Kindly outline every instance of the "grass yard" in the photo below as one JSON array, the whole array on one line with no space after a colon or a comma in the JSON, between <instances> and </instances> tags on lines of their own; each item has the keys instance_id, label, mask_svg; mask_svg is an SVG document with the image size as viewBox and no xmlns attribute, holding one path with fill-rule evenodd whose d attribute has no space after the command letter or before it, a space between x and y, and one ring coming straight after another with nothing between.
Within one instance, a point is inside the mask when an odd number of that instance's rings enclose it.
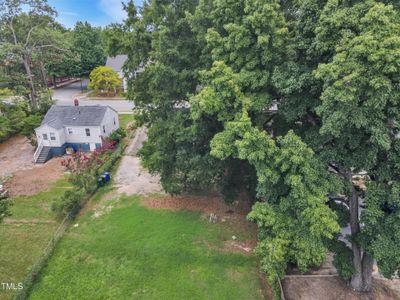
<instances>
[{"instance_id":1,"label":"grass yard","mask_svg":"<svg viewBox=\"0 0 400 300\"><path fill-rule=\"evenodd\" d=\"M124 129L126 129L128 124L134 120L134 115L132 114L119 114L119 119L120 127Z\"/></svg>"},{"instance_id":2,"label":"grass yard","mask_svg":"<svg viewBox=\"0 0 400 300\"><path fill-rule=\"evenodd\" d=\"M220 223L210 224L202 219L199 213L184 211L172 211L146 208L140 204L140 198L133 196L119 199L101 200L103 212L98 218L94 218L94 211L98 212L99 208L87 211L76 220L77 227L72 226L57 246L48 265L43 271L41 278L32 291L31 299L214 299L263 299L262 287L258 271L257 258L223 250L223 240L229 239L234 234L233 229Z\"/></svg>"},{"instance_id":3,"label":"grass yard","mask_svg":"<svg viewBox=\"0 0 400 300\"><path fill-rule=\"evenodd\" d=\"M12 216L6 219L4 224L0 224L0 282L15 283L21 282L25 277L29 268L34 264L42 253L48 241L53 234L57 227L59 222L55 219L55 215L51 211L50 207L52 199L61 195L70 185L64 180L59 180L53 185L51 189L33 196L26 196L16 197L11 210ZM0 289L0 299L12 299L14 292Z\"/></svg>"}]
</instances>

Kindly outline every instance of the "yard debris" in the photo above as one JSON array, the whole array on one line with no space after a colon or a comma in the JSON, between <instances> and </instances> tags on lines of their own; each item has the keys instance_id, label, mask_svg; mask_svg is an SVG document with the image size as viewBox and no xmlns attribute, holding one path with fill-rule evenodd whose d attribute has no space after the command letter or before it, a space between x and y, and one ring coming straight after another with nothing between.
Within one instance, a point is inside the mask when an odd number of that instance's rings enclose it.
<instances>
[{"instance_id":1,"label":"yard debris","mask_svg":"<svg viewBox=\"0 0 400 300\"><path fill-rule=\"evenodd\" d=\"M254 242L251 241L241 242L237 240L236 241L236 236L235 239L231 240L228 240L224 242L226 248L243 253L250 254L254 248L255 246Z\"/></svg>"},{"instance_id":2,"label":"yard debris","mask_svg":"<svg viewBox=\"0 0 400 300\"><path fill-rule=\"evenodd\" d=\"M107 213L111 212L114 207L113 205L108 205L99 208L95 210L93 216L92 214L92 219L97 219L106 214Z\"/></svg>"},{"instance_id":3,"label":"yard debris","mask_svg":"<svg viewBox=\"0 0 400 300\"><path fill-rule=\"evenodd\" d=\"M218 219L217 215L213 213L211 213L209 217L209 223L217 223Z\"/></svg>"},{"instance_id":4,"label":"yard debris","mask_svg":"<svg viewBox=\"0 0 400 300\"><path fill-rule=\"evenodd\" d=\"M232 240L236 240L237 238L234 234L232 237Z\"/></svg>"},{"instance_id":5,"label":"yard debris","mask_svg":"<svg viewBox=\"0 0 400 300\"><path fill-rule=\"evenodd\" d=\"M5 199L9 197L9 193L8 192L3 185L0 184L0 200Z\"/></svg>"},{"instance_id":6,"label":"yard debris","mask_svg":"<svg viewBox=\"0 0 400 300\"><path fill-rule=\"evenodd\" d=\"M79 224L77 223L72 227L76 228L79 227Z\"/></svg>"}]
</instances>

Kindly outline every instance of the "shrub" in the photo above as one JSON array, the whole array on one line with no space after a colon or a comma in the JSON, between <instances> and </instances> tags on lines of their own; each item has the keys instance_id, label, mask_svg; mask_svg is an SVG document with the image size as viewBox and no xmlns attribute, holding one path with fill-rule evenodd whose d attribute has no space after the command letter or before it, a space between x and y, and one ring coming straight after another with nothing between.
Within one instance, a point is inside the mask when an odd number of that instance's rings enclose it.
<instances>
[{"instance_id":1,"label":"shrub","mask_svg":"<svg viewBox=\"0 0 400 300\"><path fill-rule=\"evenodd\" d=\"M54 103L48 95L41 95L39 108L34 110L30 108L27 101L20 99L15 100L11 103L6 103L0 102L0 142L7 140L10 137L15 134L20 133L28 138L32 145L36 145L36 139L34 134L34 129L39 126L43 118L43 116L48 110L50 106Z\"/></svg>"},{"instance_id":2,"label":"shrub","mask_svg":"<svg viewBox=\"0 0 400 300\"><path fill-rule=\"evenodd\" d=\"M117 142L119 143L122 139L126 137L126 133L124 129L120 128L119 128L110 135L109 138L112 141Z\"/></svg>"},{"instance_id":3,"label":"shrub","mask_svg":"<svg viewBox=\"0 0 400 300\"><path fill-rule=\"evenodd\" d=\"M34 129L40 126L41 122L42 122L43 116L39 114L32 114L24 119L22 123L21 134L28 138L31 144L31 145L36 146L37 144L36 136L32 133L34 133Z\"/></svg>"},{"instance_id":4,"label":"shrub","mask_svg":"<svg viewBox=\"0 0 400 300\"><path fill-rule=\"evenodd\" d=\"M0 98L12 96L14 95L13 91L8 88L0 88Z\"/></svg>"},{"instance_id":5,"label":"shrub","mask_svg":"<svg viewBox=\"0 0 400 300\"><path fill-rule=\"evenodd\" d=\"M124 142L120 142L118 145L117 149L113 152L111 154L106 160L105 158L105 162L98 170L98 174L101 174L105 172L109 171L114 167L116 163L122 156L126 145Z\"/></svg>"},{"instance_id":6,"label":"shrub","mask_svg":"<svg viewBox=\"0 0 400 300\"><path fill-rule=\"evenodd\" d=\"M96 185L96 178L95 174L89 173L80 173L78 174L71 174L69 180L73 185L82 190L86 193L91 193L95 191L97 186Z\"/></svg>"},{"instance_id":7,"label":"shrub","mask_svg":"<svg viewBox=\"0 0 400 300\"><path fill-rule=\"evenodd\" d=\"M53 211L61 215L66 215L71 212L79 210L81 202L85 194L86 193L82 190L68 190L64 192L64 194L59 198L54 200L51 207Z\"/></svg>"},{"instance_id":8,"label":"shrub","mask_svg":"<svg viewBox=\"0 0 400 300\"><path fill-rule=\"evenodd\" d=\"M9 209L12 204L11 200L8 198L2 198L1 194L0 197L0 224L4 218L10 216L11 214Z\"/></svg>"}]
</instances>

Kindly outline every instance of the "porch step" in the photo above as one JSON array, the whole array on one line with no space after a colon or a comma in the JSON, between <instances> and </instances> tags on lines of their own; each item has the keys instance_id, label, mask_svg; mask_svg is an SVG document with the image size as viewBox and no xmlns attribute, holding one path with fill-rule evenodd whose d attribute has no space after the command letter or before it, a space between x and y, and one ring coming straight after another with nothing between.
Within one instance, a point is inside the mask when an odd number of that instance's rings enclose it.
<instances>
[{"instance_id":1,"label":"porch step","mask_svg":"<svg viewBox=\"0 0 400 300\"><path fill-rule=\"evenodd\" d=\"M47 146L43 147L36 162L37 163L43 164L44 163L49 159L49 155L51 150L51 147L45 147Z\"/></svg>"}]
</instances>

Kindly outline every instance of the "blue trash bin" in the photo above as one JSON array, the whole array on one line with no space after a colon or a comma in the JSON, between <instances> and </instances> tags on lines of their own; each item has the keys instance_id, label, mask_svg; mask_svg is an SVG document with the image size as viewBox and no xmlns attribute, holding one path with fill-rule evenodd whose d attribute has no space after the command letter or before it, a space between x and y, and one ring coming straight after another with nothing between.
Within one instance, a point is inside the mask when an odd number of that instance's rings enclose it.
<instances>
[{"instance_id":1,"label":"blue trash bin","mask_svg":"<svg viewBox=\"0 0 400 300\"><path fill-rule=\"evenodd\" d=\"M111 176L109 172L104 172L103 174L105 177L106 182L109 182L111 178Z\"/></svg>"}]
</instances>

